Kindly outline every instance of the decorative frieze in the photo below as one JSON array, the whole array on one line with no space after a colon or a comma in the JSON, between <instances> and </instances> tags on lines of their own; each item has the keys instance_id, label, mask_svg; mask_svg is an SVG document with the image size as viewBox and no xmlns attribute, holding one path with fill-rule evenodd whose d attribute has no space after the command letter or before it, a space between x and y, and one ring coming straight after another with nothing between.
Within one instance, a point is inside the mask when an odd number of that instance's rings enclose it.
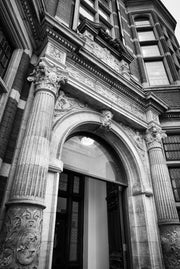
<instances>
[{"instance_id":1,"label":"decorative frieze","mask_svg":"<svg viewBox=\"0 0 180 269\"><path fill-rule=\"evenodd\" d=\"M41 239L42 223L42 209L38 209L37 207L21 205L18 204L16 207L15 205L8 209L6 216L5 223L1 234L0 249L0 268L4 268L22 269L26 268L31 269L38 269L38 259L40 248Z\"/></svg>"},{"instance_id":2,"label":"decorative frieze","mask_svg":"<svg viewBox=\"0 0 180 269\"><path fill-rule=\"evenodd\" d=\"M115 57L112 54L107 48L104 48L98 44L90 38L87 37L86 39L85 48L91 53L96 56L96 57L107 65L119 74L122 74L122 71L124 71L124 64ZM127 67L129 71L129 67L127 63Z\"/></svg>"},{"instance_id":3,"label":"decorative frieze","mask_svg":"<svg viewBox=\"0 0 180 269\"><path fill-rule=\"evenodd\" d=\"M124 110L129 113L129 112L138 118L146 122L146 118L145 111L139 106L137 104L121 93L117 93L113 87L109 88L104 85L103 86L100 82L93 78L88 76L71 65L67 63L67 69L69 73L69 77L72 78L82 85L87 88L88 87L90 91L95 92L93 93L98 94L102 97L107 99L111 101L111 104L114 104L114 106L118 106Z\"/></svg>"},{"instance_id":4,"label":"decorative frieze","mask_svg":"<svg viewBox=\"0 0 180 269\"><path fill-rule=\"evenodd\" d=\"M50 57L50 59L51 59L57 63L58 65L61 64L65 65L66 55L66 53L60 49L54 44L52 43L48 43L45 53L45 56Z\"/></svg>"}]
</instances>

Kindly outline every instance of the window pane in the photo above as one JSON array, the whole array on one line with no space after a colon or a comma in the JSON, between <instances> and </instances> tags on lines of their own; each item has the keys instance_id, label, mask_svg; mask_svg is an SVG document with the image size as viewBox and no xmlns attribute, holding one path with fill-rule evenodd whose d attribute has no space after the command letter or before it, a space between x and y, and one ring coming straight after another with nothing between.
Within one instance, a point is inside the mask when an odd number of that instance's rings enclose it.
<instances>
[{"instance_id":1,"label":"window pane","mask_svg":"<svg viewBox=\"0 0 180 269\"><path fill-rule=\"evenodd\" d=\"M180 135L169 135L169 136L163 139L163 141L164 149L167 161L178 160L180 160Z\"/></svg>"},{"instance_id":2,"label":"window pane","mask_svg":"<svg viewBox=\"0 0 180 269\"><path fill-rule=\"evenodd\" d=\"M179 202L180 202L180 168L169 168L169 171L170 177L172 181L172 185L175 198L176 201Z\"/></svg>"},{"instance_id":3,"label":"window pane","mask_svg":"<svg viewBox=\"0 0 180 269\"><path fill-rule=\"evenodd\" d=\"M84 7L80 6L80 7L79 11L82 16L92 21L94 21L94 16L89 10Z\"/></svg>"},{"instance_id":4,"label":"window pane","mask_svg":"<svg viewBox=\"0 0 180 269\"><path fill-rule=\"evenodd\" d=\"M145 18L139 18L135 20L135 25L138 26L150 26L151 25L149 20Z\"/></svg>"},{"instance_id":5,"label":"window pane","mask_svg":"<svg viewBox=\"0 0 180 269\"><path fill-rule=\"evenodd\" d=\"M73 189L73 193L79 193L79 183L80 179L79 176L74 176L74 180Z\"/></svg>"},{"instance_id":6,"label":"window pane","mask_svg":"<svg viewBox=\"0 0 180 269\"><path fill-rule=\"evenodd\" d=\"M157 45L151 45L149 46L141 46L143 57L147 57L158 56L160 55L160 53L159 49Z\"/></svg>"},{"instance_id":7,"label":"window pane","mask_svg":"<svg viewBox=\"0 0 180 269\"><path fill-rule=\"evenodd\" d=\"M88 6L94 7L94 1L92 0L83 0L88 4L90 5Z\"/></svg>"},{"instance_id":8,"label":"window pane","mask_svg":"<svg viewBox=\"0 0 180 269\"><path fill-rule=\"evenodd\" d=\"M99 8L99 13L105 20L109 21L110 19L109 14L104 11L103 9Z\"/></svg>"},{"instance_id":9,"label":"window pane","mask_svg":"<svg viewBox=\"0 0 180 269\"><path fill-rule=\"evenodd\" d=\"M12 49L3 32L1 28L0 30L0 76L3 77L7 69L12 53Z\"/></svg>"},{"instance_id":10,"label":"window pane","mask_svg":"<svg viewBox=\"0 0 180 269\"><path fill-rule=\"evenodd\" d=\"M77 259L77 255L78 239L78 204L79 206L78 202L73 202L72 209L72 217L71 226L70 243L70 252L69 257L70 261L76 261Z\"/></svg>"},{"instance_id":11,"label":"window pane","mask_svg":"<svg viewBox=\"0 0 180 269\"><path fill-rule=\"evenodd\" d=\"M67 204L67 198L59 197L58 196L57 208L57 212L61 213L65 213L66 212Z\"/></svg>"},{"instance_id":12,"label":"window pane","mask_svg":"<svg viewBox=\"0 0 180 269\"><path fill-rule=\"evenodd\" d=\"M62 173L60 177L59 185L59 189L62 191L67 191L68 177L68 175L64 173Z\"/></svg>"},{"instance_id":13,"label":"window pane","mask_svg":"<svg viewBox=\"0 0 180 269\"><path fill-rule=\"evenodd\" d=\"M138 35L139 41L145 41L156 40L155 37L154 32L152 31L141 31L137 33L139 34Z\"/></svg>"},{"instance_id":14,"label":"window pane","mask_svg":"<svg viewBox=\"0 0 180 269\"><path fill-rule=\"evenodd\" d=\"M153 62L145 62L146 69L150 85L164 85L169 84L169 82L166 73L163 63L164 62L159 61L155 61Z\"/></svg>"},{"instance_id":15,"label":"window pane","mask_svg":"<svg viewBox=\"0 0 180 269\"><path fill-rule=\"evenodd\" d=\"M109 0L100 0L100 4L101 3L107 7L109 7Z\"/></svg>"}]
</instances>

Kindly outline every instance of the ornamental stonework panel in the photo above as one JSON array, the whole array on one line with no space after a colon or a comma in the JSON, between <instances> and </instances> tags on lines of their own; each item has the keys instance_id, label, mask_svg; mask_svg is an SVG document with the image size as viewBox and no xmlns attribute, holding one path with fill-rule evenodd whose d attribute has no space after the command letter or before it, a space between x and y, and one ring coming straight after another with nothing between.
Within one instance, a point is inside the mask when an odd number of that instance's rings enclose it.
<instances>
[{"instance_id":1,"label":"ornamental stonework panel","mask_svg":"<svg viewBox=\"0 0 180 269\"><path fill-rule=\"evenodd\" d=\"M160 227L161 240L162 248L163 253L164 257L165 268L168 269L179 269L180 267L180 225L165 225Z\"/></svg>"},{"instance_id":2,"label":"ornamental stonework panel","mask_svg":"<svg viewBox=\"0 0 180 269\"><path fill-rule=\"evenodd\" d=\"M118 93L114 90L111 87L111 89L104 85L100 83L100 82L93 78L88 76L82 72L80 71L69 63L67 63L67 70L69 74L70 79L72 79L77 82L81 85L87 89L92 93L97 94L101 97L102 97L109 101L110 100L112 106L113 104L114 108L118 106L120 108L131 114L144 121L146 121L146 116L145 112L142 107L131 100L123 94L122 93Z\"/></svg>"},{"instance_id":3,"label":"ornamental stonework panel","mask_svg":"<svg viewBox=\"0 0 180 269\"><path fill-rule=\"evenodd\" d=\"M38 269L38 259L40 248L41 241L42 221L42 209L35 207L31 206L19 205L9 207L7 212L6 217L1 235L0 248L0 268L7 269L7 268L20 269L26 268L27 269ZM3 239L6 238L6 240Z\"/></svg>"}]
</instances>

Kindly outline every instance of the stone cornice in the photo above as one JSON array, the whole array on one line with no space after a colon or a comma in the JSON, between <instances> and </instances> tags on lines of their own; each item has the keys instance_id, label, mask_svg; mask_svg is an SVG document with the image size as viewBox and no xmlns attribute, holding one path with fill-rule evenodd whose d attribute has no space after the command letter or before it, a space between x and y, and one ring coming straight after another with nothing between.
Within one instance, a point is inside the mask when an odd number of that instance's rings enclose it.
<instances>
[{"instance_id":1,"label":"stone cornice","mask_svg":"<svg viewBox=\"0 0 180 269\"><path fill-rule=\"evenodd\" d=\"M153 93L152 92L148 92L147 94L146 92L146 106L147 110L149 108L154 108L158 113L159 114L163 113L168 109L168 105L162 100Z\"/></svg>"},{"instance_id":2,"label":"stone cornice","mask_svg":"<svg viewBox=\"0 0 180 269\"><path fill-rule=\"evenodd\" d=\"M41 37L42 41L45 37L50 37L61 43L63 46L67 47L68 50L73 51L77 51L82 47L85 42L82 37L59 21L58 21L47 13L45 13L45 16L42 25L42 32Z\"/></svg>"},{"instance_id":3,"label":"stone cornice","mask_svg":"<svg viewBox=\"0 0 180 269\"><path fill-rule=\"evenodd\" d=\"M80 36L76 33L67 27L60 23L56 21L50 17L47 17L43 27L43 32L42 39L49 38L54 40L63 46L68 52L67 58L71 59L82 66L93 74L99 77L105 81L112 86L116 87L118 90L122 91L131 98L135 99L139 103L142 105L144 104L144 98L145 96L142 90L141 85L134 82L133 78L127 79L121 75L113 71L110 67L108 68L106 64L101 61L84 48L85 41L83 37ZM52 24L47 23L47 20L53 22L56 27L52 28ZM57 28L59 29L57 31L54 29Z\"/></svg>"},{"instance_id":4,"label":"stone cornice","mask_svg":"<svg viewBox=\"0 0 180 269\"><path fill-rule=\"evenodd\" d=\"M78 27L78 31L79 29L80 33L84 33L87 30L91 32L94 37L94 40L103 45L107 47L111 52L115 54L121 58L126 60L129 64L133 59L133 57L124 45L121 40L117 39L113 39L106 31L104 27L101 24L93 22L85 18Z\"/></svg>"},{"instance_id":5,"label":"stone cornice","mask_svg":"<svg viewBox=\"0 0 180 269\"><path fill-rule=\"evenodd\" d=\"M107 83L112 87L123 93L130 98L134 100L139 104L143 106L145 106L145 96L141 89L137 87L132 83L130 81L126 80L121 76L119 76L110 71L110 69L104 69L96 63L92 61L93 56L91 54L91 62L86 59L80 57L76 54L69 55L69 57L78 64L82 67L86 69L100 78Z\"/></svg>"},{"instance_id":6,"label":"stone cornice","mask_svg":"<svg viewBox=\"0 0 180 269\"><path fill-rule=\"evenodd\" d=\"M40 32L40 27L38 19L36 15L36 12L33 5L33 1L21 0L20 0L23 12L23 17L27 19L26 20L28 23L27 28L28 26L29 31L31 31L33 36L35 40L35 41L39 40Z\"/></svg>"},{"instance_id":7,"label":"stone cornice","mask_svg":"<svg viewBox=\"0 0 180 269\"><path fill-rule=\"evenodd\" d=\"M77 64L66 62L67 66L67 70L69 73L69 77L68 82L63 89L70 94L78 98L80 92L84 102L90 105L93 104L97 109L104 110L106 107L106 110L111 110L114 114L117 120L121 118L129 122L138 128L143 129L147 129L146 118L146 112L143 104L137 103L137 101L127 96L126 92L123 93L122 91L118 90L113 86L107 84L104 80L99 78L99 76L90 76L89 72L84 72L81 63Z\"/></svg>"}]
</instances>

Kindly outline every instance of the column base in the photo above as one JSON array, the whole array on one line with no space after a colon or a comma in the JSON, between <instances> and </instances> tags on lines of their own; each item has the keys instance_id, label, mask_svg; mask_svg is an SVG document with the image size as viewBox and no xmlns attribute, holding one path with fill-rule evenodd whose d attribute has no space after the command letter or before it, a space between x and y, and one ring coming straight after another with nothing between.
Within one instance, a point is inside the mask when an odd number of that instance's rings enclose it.
<instances>
[{"instance_id":1,"label":"column base","mask_svg":"<svg viewBox=\"0 0 180 269\"><path fill-rule=\"evenodd\" d=\"M28 268L29 269L34 269L38 268L38 263L40 247L41 242L42 220L42 209L33 205L28 204L24 205L18 204L16 205L14 204L8 207L2 231L0 235L0 268L5 269L5 268L22 269Z\"/></svg>"},{"instance_id":2,"label":"column base","mask_svg":"<svg viewBox=\"0 0 180 269\"><path fill-rule=\"evenodd\" d=\"M180 267L180 224L165 224L160 226L160 235L164 260L165 268L168 269L179 269Z\"/></svg>"}]
</instances>

